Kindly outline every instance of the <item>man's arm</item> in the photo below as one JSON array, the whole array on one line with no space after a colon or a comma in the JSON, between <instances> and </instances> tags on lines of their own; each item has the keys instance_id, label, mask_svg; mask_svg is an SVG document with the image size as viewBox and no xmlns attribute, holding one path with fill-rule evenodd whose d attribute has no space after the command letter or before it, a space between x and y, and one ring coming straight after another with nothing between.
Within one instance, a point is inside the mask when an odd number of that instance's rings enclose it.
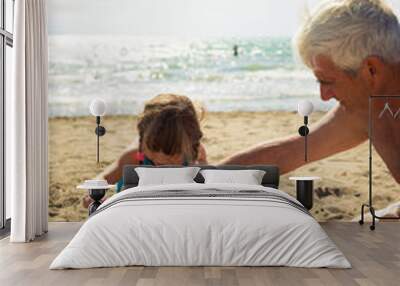
<instances>
[{"instance_id":1,"label":"man's arm","mask_svg":"<svg viewBox=\"0 0 400 286\"><path fill-rule=\"evenodd\" d=\"M311 126L308 138L308 162L316 161L346 150L354 147L365 141L368 137L367 128L369 118L364 115L357 115L349 113L343 106L339 105L323 117L315 126ZM273 164L279 166L281 173L286 173L295 169L305 164L304 157L304 138L299 135L293 135L284 138L266 142L235 154L223 160L220 164L237 164L241 165L256 164Z\"/></svg>"}]
</instances>

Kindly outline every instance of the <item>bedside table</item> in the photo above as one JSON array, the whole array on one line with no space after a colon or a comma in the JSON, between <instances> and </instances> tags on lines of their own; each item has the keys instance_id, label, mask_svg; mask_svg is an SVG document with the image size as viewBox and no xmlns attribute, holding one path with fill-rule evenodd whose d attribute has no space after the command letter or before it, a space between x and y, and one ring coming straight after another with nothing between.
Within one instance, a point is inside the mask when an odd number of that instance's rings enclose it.
<instances>
[{"instance_id":1,"label":"bedside table","mask_svg":"<svg viewBox=\"0 0 400 286\"><path fill-rule=\"evenodd\" d=\"M313 205L313 184L314 180L319 180L322 178L313 176L308 176L310 177L290 177L289 180L293 180L296 181L296 197L298 201L302 203L304 207L305 207L309 210L312 209Z\"/></svg>"},{"instance_id":2,"label":"bedside table","mask_svg":"<svg viewBox=\"0 0 400 286\"><path fill-rule=\"evenodd\" d=\"M87 180L82 184L78 186L77 185L77 189L87 189L90 197L94 201L88 206L89 216L96 211L99 206L101 205L101 201L105 194L107 190L114 187L114 185L109 185L106 180Z\"/></svg>"}]
</instances>

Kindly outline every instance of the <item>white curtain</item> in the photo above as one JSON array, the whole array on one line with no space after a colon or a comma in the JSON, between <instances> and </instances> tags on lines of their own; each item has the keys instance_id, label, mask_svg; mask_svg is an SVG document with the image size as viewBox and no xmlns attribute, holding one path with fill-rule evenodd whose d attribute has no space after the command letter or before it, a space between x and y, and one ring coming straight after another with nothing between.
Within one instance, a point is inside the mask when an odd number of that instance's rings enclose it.
<instances>
[{"instance_id":1,"label":"white curtain","mask_svg":"<svg viewBox=\"0 0 400 286\"><path fill-rule=\"evenodd\" d=\"M6 98L9 102L9 108L6 112L6 134L7 138L6 148L7 156L6 161L9 177L7 186L11 187L11 231L10 242L27 242L32 240L46 232L48 228L48 130L47 106L48 80L47 10L46 0L15 0L14 35L14 48L13 91L10 98Z\"/></svg>"}]
</instances>

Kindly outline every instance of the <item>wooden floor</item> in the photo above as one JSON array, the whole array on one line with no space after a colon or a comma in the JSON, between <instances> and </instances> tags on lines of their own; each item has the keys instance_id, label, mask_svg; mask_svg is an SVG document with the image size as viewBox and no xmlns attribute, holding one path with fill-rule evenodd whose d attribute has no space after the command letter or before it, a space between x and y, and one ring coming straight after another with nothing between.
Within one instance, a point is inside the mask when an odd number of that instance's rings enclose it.
<instances>
[{"instance_id":1,"label":"wooden floor","mask_svg":"<svg viewBox=\"0 0 400 286\"><path fill-rule=\"evenodd\" d=\"M35 285L71 286L86 285L165 285L169 286L186 285L296 285L378 285L386 286L400 285L400 223L380 223L374 233L370 231L367 225L361 226L355 223L322 223L324 229L343 252L352 264L353 268L348 270L334 269L311 269L280 267L133 267L78 270L48 270L49 264L73 236L79 228L82 223L50 223L50 229L48 234L32 243L26 244L10 244L7 238L0 241L0 286Z\"/></svg>"}]
</instances>

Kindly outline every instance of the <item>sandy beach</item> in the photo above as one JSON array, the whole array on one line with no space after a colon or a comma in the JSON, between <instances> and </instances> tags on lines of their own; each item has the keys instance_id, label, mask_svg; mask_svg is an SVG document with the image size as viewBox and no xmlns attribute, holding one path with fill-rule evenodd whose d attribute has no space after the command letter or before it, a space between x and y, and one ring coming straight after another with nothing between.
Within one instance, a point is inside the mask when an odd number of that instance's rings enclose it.
<instances>
[{"instance_id":1,"label":"sandy beach","mask_svg":"<svg viewBox=\"0 0 400 286\"><path fill-rule=\"evenodd\" d=\"M50 174L49 215L50 221L79 221L87 218L87 210L82 207L81 200L86 193L82 190L77 190L76 186L85 180L95 177L104 167L113 162L122 151L133 141L137 141L136 122L136 116L105 116L102 121L107 130L107 134L101 139L101 166L96 165L96 138L94 133L95 123L94 117L57 118L49 118L49 154ZM288 179L291 175L301 176L308 175L319 176L323 179L315 183L314 206L311 213L320 221L331 220L341 220L348 221L359 215L360 205L367 201L368 187L368 144L365 143L351 150L314 163L309 164L281 177L280 189L294 196L295 190L294 183ZM209 164L216 163L226 156L255 144L295 133L302 121L298 114L293 112L226 112L222 113L208 113L202 123L204 135L203 143L207 148ZM374 162L374 204L379 210L394 202L400 201L400 187L394 180L380 158L375 153ZM322 112L316 112L310 119L311 125L324 115Z\"/></svg>"}]
</instances>

